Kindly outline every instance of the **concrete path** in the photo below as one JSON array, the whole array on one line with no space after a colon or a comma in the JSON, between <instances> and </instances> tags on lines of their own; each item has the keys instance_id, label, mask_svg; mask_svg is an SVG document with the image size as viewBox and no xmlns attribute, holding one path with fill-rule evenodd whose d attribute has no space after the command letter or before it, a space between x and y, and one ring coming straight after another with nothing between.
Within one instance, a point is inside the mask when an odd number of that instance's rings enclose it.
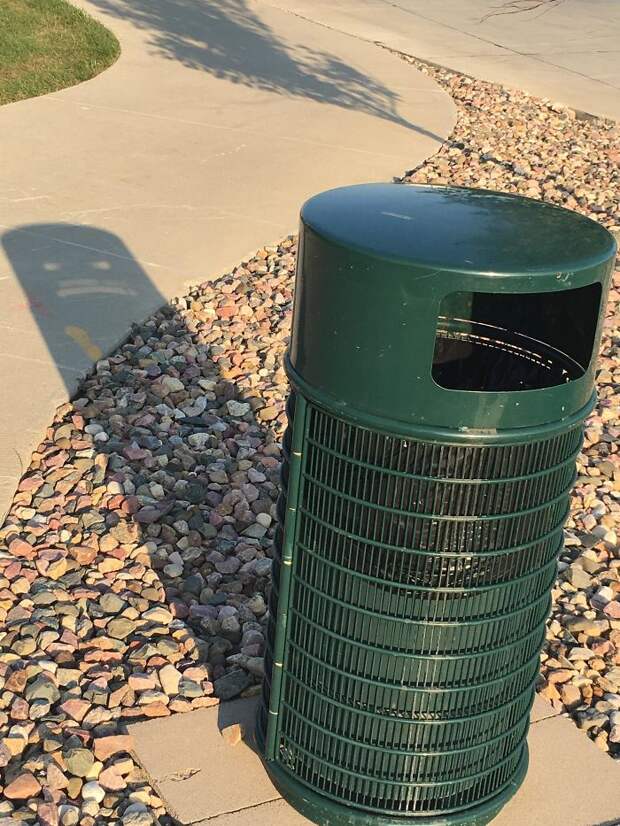
<instances>
[{"instance_id":1,"label":"concrete path","mask_svg":"<svg viewBox=\"0 0 620 826\"><path fill-rule=\"evenodd\" d=\"M334 30L343 31L473 76L525 90L583 111L620 120L620 3L616 0L443 0L433 3L423 0L270 0L277 6L322 23Z\"/></svg>"},{"instance_id":2,"label":"concrete path","mask_svg":"<svg viewBox=\"0 0 620 826\"><path fill-rule=\"evenodd\" d=\"M123 53L117 64L92 81L61 92L0 108L0 156L3 162L0 201L0 509L4 514L17 480L57 406L75 392L81 374L125 335L132 321L140 320L188 283L217 275L247 254L295 230L299 205L311 194L328 187L368 180L390 180L434 153L452 129L456 113L451 100L432 81L384 49L252 0L84 0L82 5L118 34Z\"/></svg>"},{"instance_id":3,"label":"concrete path","mask_svg":"<svg viewBox=\"0 0 620 826\"><path fill-rule=\"evenodd\" d=\"M310 822L291 808L273 786L256 751L252 735L256 710L256 700L237 700L204 710L138 723L128 727L135 744L134 755L147 772L154 787L175 819L184 826L308 826ZM537 696L531 715L532 724L529 736L530 764L526 779L520 790L493 822L493 826L615 826L620 823L620 802L619 769L617 763L604 754L569 720L558 715L550 706ZM242 725L247 733L245 741L233 747L226 744L219 731L234 723Z\"/></svg>"}]
</instances>

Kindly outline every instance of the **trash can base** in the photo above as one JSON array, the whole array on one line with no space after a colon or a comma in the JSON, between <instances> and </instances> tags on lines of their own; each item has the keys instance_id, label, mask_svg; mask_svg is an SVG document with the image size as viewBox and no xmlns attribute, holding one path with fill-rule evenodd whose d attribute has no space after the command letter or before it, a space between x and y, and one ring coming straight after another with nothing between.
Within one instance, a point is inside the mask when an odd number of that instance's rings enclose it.
<instances>
[{"instance_id":1,"label":"trash can base","mask_svg":"<svg viewBox=\"0 0 620 826\"><path fill-rule=\"evenodd\" d=\"M487 826L519 789L526 775L528 766L528 746L524 743L522 756L517 771L507 787L496 796L476 807L447 815L425 817L421 816L383 815L359 810L331 800L313 791L299 782L274 761L265 761L265 765L271 780L286 801L305 817L318 826Z\"/></svg>"}]
</instances>

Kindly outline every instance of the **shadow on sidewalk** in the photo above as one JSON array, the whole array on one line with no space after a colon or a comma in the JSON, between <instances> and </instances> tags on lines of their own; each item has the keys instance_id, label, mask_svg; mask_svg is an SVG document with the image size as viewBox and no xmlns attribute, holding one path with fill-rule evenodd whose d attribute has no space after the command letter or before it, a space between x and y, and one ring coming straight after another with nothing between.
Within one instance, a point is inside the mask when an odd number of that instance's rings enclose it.
<instances>
[{"instance_id":1,"label":"shadow on sidewalk","mask_svg":"<svg viewBox=\"0 0 620 826\"><path fill-rule=\"evenodd\" d=\"M115 234L93 227L60 223L25 225L6 232L1 239L2 246L26 299L9 308L14 319L29 312L36 321L41 335L69 393L75 392L79 375L90 369L91 365L120 341L136 319L141 319L164 303L164 299L122 241Z\"/></svg>"},{"instance_id":2,"label":"shadow on sidewalk","mask_svg":"<svg viewBox=\"0 0 620 826\"><path fill-rule=\"evenodd\" d=\"M398 112L399 95L369 74L359 71L328 51L300 44L282 42L245 0L92 0L103 12L127 20L148 33L149 41L155 51L190 68L207 72L215 77L256 89L331 104L388 120L439 141L443 138L404 119Z\"/></svg>"},{"instance_id":3,"label":"shadow on sidewalk","mask_svg":"<svg viewBox=\"0 0 620 826\"><path fill-rule=\"evenodd\" d=\"M73 677L70 684L59 682L49 701L39 703L35 724L63 750L92 744L92 739L118 734L128 722L206 707L216 700L255 693L261 680L275 511L280 465L279 437L284 417L281 365L290 318L294 244L290 238L266 266L267 253L213 283L202 285L133 326L123 345L99 361L80 386L73 400L60 407L25 471L0 534L0 578L20 585L4 588L0 612L4 648L13 652L4 677L44 662L53 682L57 667ZM120 240L93 228L67 228L78 258L69 262L41 246L29 254L18 231L4 238L12 261L43 308L36 316L53 352L62 356L67 324L87 330L92 345L97 347L112 313L138 311L145 295L153 299L153 286ZM64 790L49 791L56 805L67 801ZM266 403L274 409L260 420ZM111 248L122 260L119 271ZM68 699L80 698L75 711ZM1 737L10 721L0 724Z\"/></svg>"}]
</instances>

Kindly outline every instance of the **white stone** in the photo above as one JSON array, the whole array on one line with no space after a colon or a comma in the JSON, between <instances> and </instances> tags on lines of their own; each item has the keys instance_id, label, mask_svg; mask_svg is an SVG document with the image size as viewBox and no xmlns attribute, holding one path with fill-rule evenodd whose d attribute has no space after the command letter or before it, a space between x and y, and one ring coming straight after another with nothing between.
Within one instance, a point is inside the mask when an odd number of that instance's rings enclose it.
<instances>
[{"instance_id":1,"label":"white stone","mask_svg":"<svg viewBox=\"0 0 620 826\"><path fill-rule=\"evenodd\" d=\"M159 679L163 689L167 695L174 695L178 693L179 685L181 678L181 673L171 664L167 664L160 669L158 673Z\"/></svg>"},{"instance_id":2,"label":"white stone","mask_svg":"<svg viewBox=\"0 0 620 826\"><path fill-rule=\"evenodd\" d=\"M229 400L226 404L229 415L236 417L241 417L248 413L251 409L249 404L236 401L237 400Z\"/></svg>"},{"instance_id":3,"label":"white stone","mask_svg":"<svg viewBox=\"0 0 620 826\"><path fill-rule=\"evenodd\" d=\"M82 796L85 801L91 800L98 803L102 802L105 796L105 791L96 781L91 781L84 784L82 788Z\"/></svg>"}]
</instances>

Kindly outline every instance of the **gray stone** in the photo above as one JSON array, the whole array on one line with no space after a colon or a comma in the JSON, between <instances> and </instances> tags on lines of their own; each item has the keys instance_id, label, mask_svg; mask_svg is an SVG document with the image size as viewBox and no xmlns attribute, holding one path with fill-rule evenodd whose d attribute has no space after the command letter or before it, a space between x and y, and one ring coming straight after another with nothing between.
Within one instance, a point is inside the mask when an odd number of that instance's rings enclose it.
<instances>
[{"instance_id":1,"label":"gray stone","mask_svg":"<svg viewBox=\"0 0 620 826\"><path fill-rule=\"evenodd\" d=\"M85 748L78 748L71 748L63 753L65 764L68 772L75 776L83 778L87 776L95 761L95 758L92 752Z\"/></svg>"},{"instance_id":2,"label":"gray stone","mask_svg":"<svg viewBox=\"0 0 620 826\"><path fill-rule=\"evenodd\" d=\"M272 560L268 558L262 558L254 561L253 565L253 569L254 573L257 577L261 577L268 576L271 572L272 564Z\"/></svg>"},{"instance_id":3,"label":"gray stone","mask_svg":"<svg viewBox=\"0 0 620 826\"><path fill-rule=\"evenodd\" d=\"M569 580L574 587L580 589L586 589L591 585L592 579L590 575L579 565L574 564L570 566L569 575Z\"/></svg>"},{"instance_id":4,"label":"gray stone","mask_svg":"<svg viewBox=\"0 0 620 826\"><path fill-rule=\"evenodd\" d=\"M135 631L136 626L136 622L125 617L118 617L109 622L106 627L106 631L108 635L114 638L123 640Z\"/></svg>"},{"instance_id":5,"label":"gray stone","mask_svg":"<svg viewBox=\"0 0 620 826\"><path fill-rule=\"evenodd\" d=\"M244 403L233 400L231 400L226 403L228 414L234 417L241 417L245 415L249 412L251 408L249 403Z\"/></svg>"},{"instance_id":6,"label":"gray stone","mask_svg":"<svg viewBox=\"0 0 620 826\"><path fill-rule=\"evenodd\" d=\"M237 668L214 681L214 694L221 700L229 700L238 696L247 688L253 684L253 678L245 671Z\"/></svg>"},{"instance_id":7,"label":"gray stone","mask_svg":"<svg viewBox=\"0 0 620 826\"><path fill-rule=\"evenodd\" d=\"M108 614L116 614L123 610L126 604L122 599L112 592L108 591L99 598L98 602L102 609Z\"/></svg>"},{"instance_id":8,"label":"gray stone","mask_svg":"<svg viewBox=\"0 0 620 826\"><path fill-rule=\"evenodd\" d=\"M25 696L28 701L38 700L44 700L50 703L57 702L60 698L60 692L54 683L48 678L41 675L34 681L27 686L25 690Z\"/></svg>"}]
</instances>

